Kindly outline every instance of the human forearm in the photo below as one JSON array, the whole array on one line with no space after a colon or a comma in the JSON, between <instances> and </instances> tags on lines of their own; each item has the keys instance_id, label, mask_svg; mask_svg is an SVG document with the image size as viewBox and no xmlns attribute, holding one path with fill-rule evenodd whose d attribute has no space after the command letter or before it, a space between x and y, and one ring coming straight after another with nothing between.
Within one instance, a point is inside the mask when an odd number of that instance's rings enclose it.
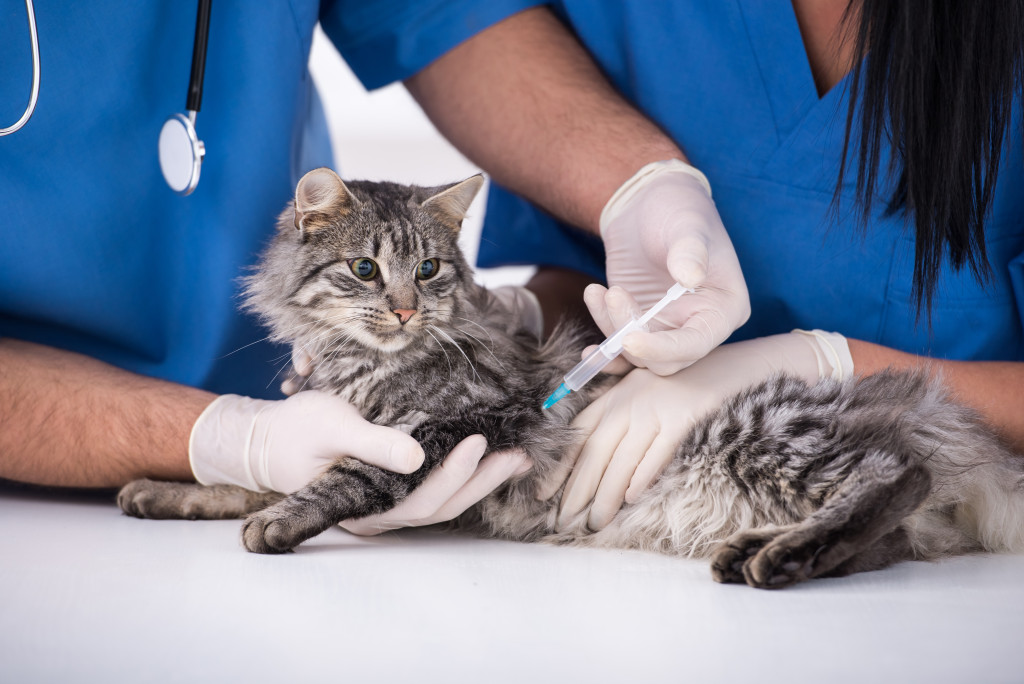
<instances>
[{"instance_id":1,"label":"human forearm","mask_svg":"<svg viewBox=\"0 0 1024 684\"><path fill-rule=\"evenodd\" d=\"M188 457L188 436L194 421L215 396L209 392L133 374L79 354L9 339L0 339L0 477L39 484L87 487L115 487L142 476L173 480L192 480Z\"/></svg>"},{"instance_id":2,"label":"human forearm","mask_svg":"<svg viewBox=\"0 0 1024 684\"><path fill-rule=\"evenodd\" d=\"M600 212L615 190L648 162L684 156L675 143L615 91L580 44L547 8L539 8L516 14L461 44L405 83L440 131L498 182L528 198L569 223L597 232Z\"/></svg>"},{"instance_id":3,"label":"human forearm","mask_svg":"<svg viewBox=\"0 0 1024 684\"><path fill-rule=\"evenodd\" d=\"M1024 395L1020 392L1024 384L1024 363L1010 362L978 362L948 361L918 356L864 341L849 339L848 343L856 372L862 375L870 374L888 367L899 368L928 367L941 374L945 383L959 401L974 408L1017 452L1024 453Z\"/></svg>"}]
</instances>

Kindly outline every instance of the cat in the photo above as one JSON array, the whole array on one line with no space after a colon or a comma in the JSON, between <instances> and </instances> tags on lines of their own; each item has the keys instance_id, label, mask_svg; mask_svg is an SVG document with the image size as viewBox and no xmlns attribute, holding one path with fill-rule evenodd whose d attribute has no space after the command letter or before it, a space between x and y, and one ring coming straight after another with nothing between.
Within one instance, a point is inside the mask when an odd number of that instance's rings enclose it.
<instances>
[{"instance_id":1,"label":"cat","mask_svg":"<svg viewBox=\"0 0 1024 684\"><path fill-rule=\"evenodd\" d=\"M588 508L556 532L555 525L560 494L544 502L536 494L576 438L570 419L615 380L599 379L544 412L540 405L592 340L588 331L563 324L545 343L519 327L513 312L475 281L457 242L461 223L483 180L479 175L453 185L431 188L342 180L330 169L317 169L302 177L293 202L280 217L277 235L246 282L245 305L263 318L275 340L303 346L316 359L313 375L295 381L351 401L368 421L403 428L420 442L427 457L418 472L402 476L344 457L295 495L255 494L235 487L140 481L125 486L117 499L126 514L156 518L246 517L241 538L249 552L284 553L340 521L388 511L408 495L463 437L483 433L491 451L519 447L533 460L532 470L507 482L461 517L459 523L488 536L517 540L635 549L711 559L712 579L774 589L809 579L883 568L899 561L973 552L1024 550L1024 459L1010 451L971 411L951 400L940 381L923 372L885 372L845 382L826 380L812 386L783 374L743 391L697 423L657 482L599 532L587 529Z\"/></svg>"}]
</instances>

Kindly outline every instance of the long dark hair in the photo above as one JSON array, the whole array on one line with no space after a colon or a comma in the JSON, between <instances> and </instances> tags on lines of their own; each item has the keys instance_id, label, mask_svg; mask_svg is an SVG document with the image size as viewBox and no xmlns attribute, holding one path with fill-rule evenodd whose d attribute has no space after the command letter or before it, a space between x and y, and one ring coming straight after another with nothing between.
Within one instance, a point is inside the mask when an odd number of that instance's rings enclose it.
<instances>
[{"instance_id":1,"label":"long dark hair","mask_svg":"<svg viewBox=\"0 0 1024 684\"><path fill-rule=\"evenodd\" d=\"M855 42L854 66L842 161L836 191L836 203L846 174L852 129L856 126L860 137L855 194L862 225L866 225L879 176L881 142L888 137L893 152L886 173L897 181L886 213L902 213L915 227L915 258L913 296L918 308L929 310L946 251L955 271L966 265L981 283L992 276L984 241L984 224L990 210L1005 131L1010 126L1014 96L1022 92L1024 56L1024 4L1019 0L850 0L843 24ZM858 105L862 109L858 122L854 121Z\"/></svg>"}]
</instances>

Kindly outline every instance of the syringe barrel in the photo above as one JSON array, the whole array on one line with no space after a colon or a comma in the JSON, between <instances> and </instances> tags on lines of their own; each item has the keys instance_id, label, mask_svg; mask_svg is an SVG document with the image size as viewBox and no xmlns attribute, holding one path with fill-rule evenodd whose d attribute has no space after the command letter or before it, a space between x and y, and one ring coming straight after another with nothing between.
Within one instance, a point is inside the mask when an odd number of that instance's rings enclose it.
<instances>
[{"instance_id":1,"label":"syringe barrel","mask_svg":"<svg viewBox=\"0 0 1024 684\"><path fill-rule=\"evenodd\" d=\"M565 384L571 391L577 391L580 389L603 369L612 359L607 358L600 347L592 352L563 377Z\"/></svg>"},{"instance_id":2,"label":"syringe barrel","mask_svg":"<svg viewBox=\"0 0 1024 684\"><path fill-rule=\"evenodd\" d=\"M609 363L620 355L622 351L622 339L631 332L644 329L639 320L634 318L608 338L596 349L572 369L564 378L565 385L573 391L577 391L596 375L604 369Z\"/></svg>"}]
</instances>

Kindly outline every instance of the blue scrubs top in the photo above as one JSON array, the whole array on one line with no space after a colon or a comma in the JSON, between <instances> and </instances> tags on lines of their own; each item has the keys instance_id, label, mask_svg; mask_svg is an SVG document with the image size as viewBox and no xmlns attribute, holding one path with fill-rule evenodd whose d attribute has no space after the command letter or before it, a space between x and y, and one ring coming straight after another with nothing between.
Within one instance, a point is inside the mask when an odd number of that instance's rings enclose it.
<instances>
[{"instance_id":1,"label":"blue scrubs top","mask_svg":"<svg viewBox=\"0 0 1024 684\"><path fill-rule=\"evenodd\" d=\"M217 391L271 397L280 395L273 377L288 352L260 341L266 333L255 320L238 312L239 277L245 274L272 233L276 219L304 171L333 163L325 122L306 64L317 19L365 80L377 85L411 74L465 38L519 9L523 3L426 0L347 2L218 0L212 10L204 97L196 128L207 149L198 188L191 197L177 197L165 184L158 165L157 138L166 116L183 110L190 69L196 11L196 2L150 3L96 0L77 3L35 3L43 71L38 106L26 127L0 141L0 335L82 352L131 371ZM6 1L0 8L0 126L11 125L22 113L31 85L29 37L23 3Z\"/></svg>"},{"instance_id":2,"label":"blue scrubs top","mask_svg":"<svg viewBox=\"0 0 1024 684\"><path fill-rule=\"evenodd\" d=\"M616 0L565 0L553 4L621 93L669 133L710 180L716 205L737 251L751 297L752 317L732 338L742 339L802 328L822 328L910 352L951 359L1023 360L1022 317L1024 310L1024 204L1020 107L1005 146L986 243L995 278L984 288L968 272L954 273L948 264L943 268L932 310L931 330L924 315L919 322L910 296L913 270L913 235L899 218L882 217L887 192L880 198L863 239L848 211L830 224L829 209L838 168L848 101L844 81L819 99L791 3L754 0L623 2ZM573 268L603 278L604 258L599 241L563 224L502 188L491 186L479 265L541 264ZM843 196L843 209L852 207L853 177Z\"/></svg>"}]
</instances>

